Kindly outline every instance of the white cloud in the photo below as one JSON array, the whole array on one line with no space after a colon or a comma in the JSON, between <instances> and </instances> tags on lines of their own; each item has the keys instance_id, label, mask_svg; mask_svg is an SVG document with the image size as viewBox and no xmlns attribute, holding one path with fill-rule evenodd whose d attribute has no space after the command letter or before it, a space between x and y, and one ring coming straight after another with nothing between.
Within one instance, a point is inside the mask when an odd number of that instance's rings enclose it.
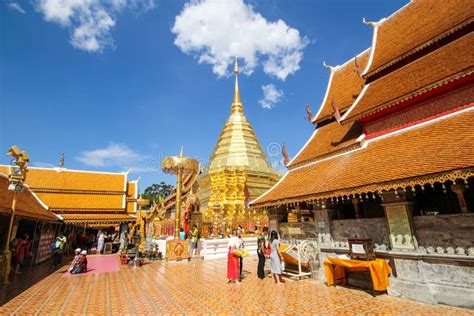
<instances>
[{"instance_id":1,"label":"white cloud","mask_svg":"<svg viewBox=\"0 0 474 316\"><path fill-rule=\"evenodd\" d=\"M186 4L184 8L176 18L172 31L176 36L175 43L184 53L192 55L198 58L199 63L207 63L212 65L214 73L221 77L229 74L228 70L233 61L234 56L238 56L244 59L245 63L241 68L244 73L251 74L258 65L262 64L265 73L285 81L287 76L296 72L300 68L299 64L303 57L303 50L308 42L307 38L301 36L298 30L290 27L282 20L274 22L267 21L264 17L255 11L251 5L247 5L241 0L197 0Z\"/></svg>"},{"instance_id":2,"label":"white cloud","mask_svg":"<svg viewBox=\"0 0 474 316\"><path fill-rule=\"evenodd\" d=\"M113 46L113 40L110 33L112 28L115 26L118 14L126 9L139 10L149 10L154 8L154 0L36 0L38 10L43 14L46 21L56 23L70 30L71 34L71 43L73 47L90 52L100 52L106 47Z\"/></svg>"},{"instance_id":3,"label":"white cloud","mask_svg":"<svg viewBox=\"0 0 474 316\"><path fill-rule=\"evenodd\" d=\"M6 3L6 6L11 9L23 14L26 14L26 12L19 3L13 2L8 2L10 3Z\"/></svg>"},{"instance_id":4,"label":"white cloud","mask_svg":"<svg viewBox=\"0 0 474 316\"><path fill-rule=\"evenodd\" d=\"M261 100L259 102L262 107L266 109L270 109L274 107L274 105L280 101L284 94L282 90L277 89L274 84L270 84L268 85L262 85L262 89L264 94L264 98Z\"/></svg>"},{"instance_id":5,"label":"white cloud","mask_svg":"<svg viewBox=\"0 0 474 316\"><path fill-rule=\"evenodd\" d=\"M124 144L114 143L109 143L106 147L82 152L75 159L87 166L106 169L118 169L122 171L131 170L134 172L155 172L159 171L159 161L151 156L138 153Z\"/></svg>"}]
</instances>

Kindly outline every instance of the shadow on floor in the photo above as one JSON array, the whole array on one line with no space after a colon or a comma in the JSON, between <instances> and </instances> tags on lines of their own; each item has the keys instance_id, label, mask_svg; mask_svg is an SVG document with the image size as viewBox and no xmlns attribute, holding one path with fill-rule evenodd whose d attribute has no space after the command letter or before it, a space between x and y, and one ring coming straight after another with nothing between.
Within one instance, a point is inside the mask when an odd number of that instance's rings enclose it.
<instances>
[{"instance_id":1,"label":"shadow on floor","mask_svg":"<svg viewBox=\"0 0 474 316\"><path fill-rule=\"evenodd\" d=\"M6 285L0 285L0 307L24 291L31 287L51 274L56 272L59 273L64 273L63 266L69 264L73 257L66 257L66 255L63 259L63 265L59 267L52 267L52 260L48 260L38 265L32 267L28 267L20 269L21 274L14 275L10 277L10 283Z\"/></svg>"}]
</instances>

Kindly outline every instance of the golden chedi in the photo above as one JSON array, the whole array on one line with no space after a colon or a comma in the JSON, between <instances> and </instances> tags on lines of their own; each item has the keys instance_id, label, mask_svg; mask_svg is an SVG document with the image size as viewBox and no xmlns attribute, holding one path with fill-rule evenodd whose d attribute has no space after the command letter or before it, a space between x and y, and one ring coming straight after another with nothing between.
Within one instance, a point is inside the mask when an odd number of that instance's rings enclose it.
<instances>
[{"instance_id":1,"label":"golden chedi","mask_svg":"<svg viewBox=\"0 0 474 316\"><path fill-rule=\"evenodd\" d=\"M236 60L235 65L235 90L231 108L231 113L221 133L210 159L208 167L198 179L199 187L198 195L201 202L201 211L205 225L203 229L204 233L215 234L219 231L223 233L240 224L246 229L269 223L264 211L253 211L248 208L248 203L265 192L277 182L281 175L272 168L265 155L253 129L243 112L243 107L240 97L238 82L238 65Z\"/></svg>"}]
</instances>

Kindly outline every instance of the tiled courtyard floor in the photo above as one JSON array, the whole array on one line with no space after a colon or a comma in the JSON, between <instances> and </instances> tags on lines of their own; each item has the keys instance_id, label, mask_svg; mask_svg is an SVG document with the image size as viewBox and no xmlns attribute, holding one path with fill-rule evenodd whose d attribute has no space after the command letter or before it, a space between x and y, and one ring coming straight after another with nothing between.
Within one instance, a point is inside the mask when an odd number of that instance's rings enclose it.
<instances>
[{"instance_id":1,"label":"tiled courtyard floor","mask_svg":"<svg viewBox=\"0 0 474 316\"><path fill-rule=\"evenodd\" d=\"M154 315L159 314L180 314L184 315L205 314L232 314L236 315L275 314L300 315L308 314L367 314L456 315L474 315L474 311L439 305L434 306L382 295L375 297L361 290L342 287L329 287L311 280L291 281L281 285L275 285L270 278L261 281L256 278L256 258L245 258L244 269L249 272L241 285L226 284L226 260L173 262L158 261L136 268L121 267L120 272L100 273L69 277L64 277L65 267L59 270L0 307L0 314L85 314L106 315L129 314Z\"/></svg>"}]
</instances>

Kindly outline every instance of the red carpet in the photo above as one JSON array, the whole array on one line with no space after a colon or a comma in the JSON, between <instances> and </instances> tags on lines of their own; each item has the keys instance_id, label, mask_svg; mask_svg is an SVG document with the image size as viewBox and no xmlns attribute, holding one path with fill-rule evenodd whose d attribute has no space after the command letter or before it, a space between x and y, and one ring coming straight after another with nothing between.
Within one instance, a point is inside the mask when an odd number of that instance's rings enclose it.
<instances>
[{"instance_id":1,"label":"red carpet","mask_svg":"<svg viewBox=\"0 0 474 316\"><path fill-rule=\"evenodd\" d=\"M92 274L108 272L117 272L121 270L117 261L117 255L99 255L97 256L88 256L87 258L88 262L87 273L81 274L72 275L68 272L65 273L65 276L75 276L79 275Z\"/></svg>"}]
</instances>

